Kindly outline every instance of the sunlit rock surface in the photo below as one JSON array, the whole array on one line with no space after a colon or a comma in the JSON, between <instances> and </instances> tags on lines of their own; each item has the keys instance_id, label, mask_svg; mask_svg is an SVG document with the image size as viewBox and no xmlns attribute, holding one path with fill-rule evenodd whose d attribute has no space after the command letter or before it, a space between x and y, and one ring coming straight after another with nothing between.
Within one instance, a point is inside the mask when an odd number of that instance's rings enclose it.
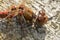
<instances>
[{"instance_id":1,"label":"sunlit rock surface","mask_svg":"<svg viewBox=\"0 0 60 40\"><path fill-rule=\"evenodd\" d=\"M52 19L48 21L47 24L43 25L43 27L39 28L37 30L32 28L30 28L30 26L29 27L24 27L22 30L19 24L17 23L17 20L16 17L10 20L10 22L7 22L7 20L3 20L2 21L0 20L0 40L60 40L60 0L26 0L26 4L24 4L33 10L33 12L35 12L36 13L38 11L41 10L42 8L45 9L46 13L47 16L50 18L53 17ZM4 11L5 9L9 9L9 8L13 4L13 5L16 5L16 6L22 3L22 1L21 0L0 0L0 11ZM38 30L38 31L37 31Z\"/></svg>"}]
</instances>

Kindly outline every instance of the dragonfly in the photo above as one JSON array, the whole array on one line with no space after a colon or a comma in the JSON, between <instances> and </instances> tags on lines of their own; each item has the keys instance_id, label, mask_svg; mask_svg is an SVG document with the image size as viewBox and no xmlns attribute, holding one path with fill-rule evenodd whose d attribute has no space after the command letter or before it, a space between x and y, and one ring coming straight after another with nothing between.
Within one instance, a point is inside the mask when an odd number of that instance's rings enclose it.
<instances>
[{"instance_id":1,"label":"dragonfly","mask_svg":"<svg viewBox=\"0 0 60 40\"><path fill-rule=\"evenodd\" d=\"M1 11L0 14L0 18L5 19L13 18L14 17L18 15L19 15L21 19L21 16L25 17L22 19L29 23L31 22L33 24L37 22L38 23L40 24L38 25L45 25L43 24L47 23L48 19L48 16L46 14L44 9L43 9L39 11L38 10L38 15L35 15L37 14L33 12L32 9L24 5L26 4L25 0L23 0L23 2L17 6L13 5L10 6L8 10ZM19 19L19 21L20 21L20 20Z\"/></svg>"}]
</instances>

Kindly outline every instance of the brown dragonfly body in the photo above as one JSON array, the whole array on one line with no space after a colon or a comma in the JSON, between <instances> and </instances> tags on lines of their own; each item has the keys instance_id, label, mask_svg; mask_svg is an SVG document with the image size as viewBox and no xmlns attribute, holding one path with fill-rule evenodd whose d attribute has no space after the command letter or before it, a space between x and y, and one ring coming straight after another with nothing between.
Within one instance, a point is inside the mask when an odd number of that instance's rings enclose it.
<instances>
[{"instance_id":1,"label":"brown dragonfly body","mask_svg":"<svg viewBox=\"0 0 60 40\"><path fill-rule=\"evenodd\" d=\"M13 18L14 16L21 15L19 16L23 15L27 22L28 21L32 21L36 16L34 12L33 14L33 11L29 8L26 6L22 4L21 5L17 7L13 6L10 7L10 11L7 10L7 11L0 12L0 18ZM36 22L37 22L41 25L45 24L47 22L48 18L46 15L44 10L40 11L39 10L39 14L36 20ZM4 15L4 16L3 17L3 15ZM34 15L35 15L35 16L34 17Z\"/></svg>"}]
</instances>

